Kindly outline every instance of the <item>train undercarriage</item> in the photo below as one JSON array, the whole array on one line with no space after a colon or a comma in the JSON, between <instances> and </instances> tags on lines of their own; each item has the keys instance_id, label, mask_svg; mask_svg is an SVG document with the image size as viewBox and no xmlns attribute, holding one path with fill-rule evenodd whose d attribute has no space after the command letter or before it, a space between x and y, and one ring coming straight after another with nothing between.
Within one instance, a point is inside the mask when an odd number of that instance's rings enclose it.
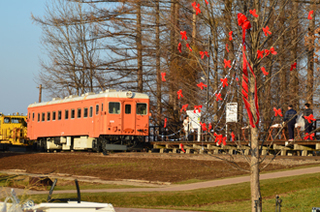
<instances>
[{"instance_id":1,"label":"train undercarriage","mask_svg":"<svg viewBox=\"0 0 320 212\"><path fill-rule=\"evenodd\" d=\"M65 137L61 136L62 137L57 137L39 138L34 144L34 149L37 149L39 151L48 152L62 150L91 150L97 152L103 152L103 154L107 154L110 151L129 151L136 150L144 148L148 148L149 144L145 142L145 136L131 136L125 135L127 136L113 135L102 135L98 138L93 138L86 136L80 136L76 137L70 136Z\"/></svg>"}]
</instances>

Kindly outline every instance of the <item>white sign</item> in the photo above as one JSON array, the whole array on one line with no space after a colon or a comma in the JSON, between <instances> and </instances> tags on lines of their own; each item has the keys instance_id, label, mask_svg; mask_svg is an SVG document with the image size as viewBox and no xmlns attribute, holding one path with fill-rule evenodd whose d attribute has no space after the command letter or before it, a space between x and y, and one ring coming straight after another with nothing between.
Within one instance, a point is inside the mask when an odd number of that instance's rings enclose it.
<instances>
[{"instance_id":1,"label":"white sign","mask_svg":"<svg viewBox=\"0 0 320 212\"><path fill-rule=\"evenodd\" d=\"M197 130L198 134L197 142L198 141L200 141L201 135L201 127L200 123L201 117L201 113L197 112L199 111L197 109L195 114L194 111L195 110L187 110L186 112L189 117L190 120L192 125L192 128Z\"/></svg>"},{"instance_id":2,"label":"white sign","mask_svg":"<svg viewBox=\"0 0 320 212\"><path fill-rule=\"evenodd\" d=\"M226 120L227 124L229 122L237 122L237 110L238 104L235 102L231 102L233 103L227 103L226 108L227 106L226 111Z\"/></svg>"}]
</instances>

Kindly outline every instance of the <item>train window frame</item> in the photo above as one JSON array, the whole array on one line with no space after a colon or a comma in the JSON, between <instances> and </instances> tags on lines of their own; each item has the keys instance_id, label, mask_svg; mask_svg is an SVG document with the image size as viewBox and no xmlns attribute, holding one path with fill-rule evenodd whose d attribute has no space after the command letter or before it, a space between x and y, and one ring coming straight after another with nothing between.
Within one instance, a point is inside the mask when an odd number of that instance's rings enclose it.
<instances>
[{"instance_id":1,"label":"train window frame","mask_svg":"<svg viewBox=\"0 0 320 212\"><path fill-rule=\"evenodd\" d=\"M69 118L69 110L65 110L65 120L68 120Z\"/></svg>"},{"instance_id":2,"label":"train window frame","mask_svg":"<svg viewBox=\"0 0 320 212\"><path fill-rule=\"evenodd\" d=\"M58 112L58 120L61 120L62 118L62 111L60 109Z\"/></svg>"},{"instance_id":3,"label":"train window frame","mask_svg":"<svg viewBox=\"0 0 320 212\"><path fill-rule=\"evenodd\" d=\"M93 106L90 106L90 111L89 116L92 117L93 115Z\"/></svg>"},{"instance_id":4,"label":"train window frame","mask_svg":"<svg viewBox=\"0 0 320 212\"><path fill-rule=\"evenodd\" d=\"M108 109L109 114L120 114L121 112L121 103L119 102L109 102L109 111ZM116 109L114 113L114 108L116 108L111 105L112 104L118 104L118 109L119 107L118 113Z\"/></svg>"},{"instance_id":5,"label":"train window frame","mask_svg":"<svg viewBox=\"0 0 320 212\"><path fill-rule=\"evenodd\" d=\"M31 113L29 113L29 120L31 116Z\"/></svg>"},{"instance_id":6,"label":"train window frame","mask_svg":"<svg viewBox=\"0 0 320 212\"><path fill-rule=\"evenodd\" d=\"M102 112L104 108L103 107L103 103L101 103L101 112Z\"/></svg>"},{"instance_id":7,"label":"train window frame","mask_svg":"<svg viewBox=\"0 0 320 212\"><path fill-rule=\"evenodd\" d=\"M32 116L32 121L34 121L35 115L33 111Z\"/></svg>"},{"instance_id":8,"label":"train window frame","mask_svg":"<svg viewBox=\"0 0 320 212\"><path fill-rule=\"evenodd\" d=\"M3 122L5 124L10 124L11 122L11 118L9 117L4 117ZM7 122L5 121L8 120Z\"/></svg>"},{"instance_id":9,"label":"train window frame","mask_svg":"<svg viewBox=\"0 0 320 212\"><path fill-rule=\"evenodd\" d=\"M70 117L72 119L76 118L75 117L75 109L71 109L71 110L70 114L71 112Z\"/></svg>"},{"instance_id":10,"label":"train window frame","mask_svg":"<svg viewBox=\"0 0 320 212\"><path fill-rule=\"evenodd\" d=\"M41 117L41 121L44 122L45 120L45 114L46 113L42 112Z\"/></svg>"},{"instance_id":11,"label":"train window frame","mask_svg":"<svg viewBox=\"0 0 320 212\"><path fill-rule=\"evenodd\" d=\"M96 104L96 115L100 114L99 113L99 104Z\"/></svg>"},{"instance_id":12,"label":"train window frame","mask_svg":"<svg viewBox=\"0 0 320 212\"><path fill-rule=\"evenodd\" d=\"M77 117L78 119L82 117L81 115L82 109L83 108L77 108Z\"/></svg>"},{"instance_id":13,"label":"train window frame","mask_svg":"<svg viewBox=\"0 0 320 212\"><path fill-rule=\"evenodd\" d=\"M148 112L147 108L148 110L148 104L146 103L137 103L136 106L136 114L139 115L147 115L147 110ZM145 113L139 113L139 109L138 105L145 105Z\"/></svg>"},{"instance_id":14,"label":"train window frame","mask_svg":"<svg viewBox=\"0 0 320 212\"><path fill-rule=\"evenodd\" d=\"M88 108L84 108L83 113L83 118L87 118L88 116Z\"/></svg>"},{"instance_id":15,"label":"train window frame","mask_svg":"<svg viewBox=\"0 0 320 212\"><path fill-rule=\"evenodd\" d=\"M131 104L125 104L125 114L131 114L131 109L131 107L132 109ZM130 106L129 111L130 109L130 111L127 112L127 106Z\"/></svg>"},{"instance_id":16,"label":"train window frame","mask_svg":"<svg viewBox=\"0 0 320 212\"><path fill-rule=\"evenodd\" d=\"M51 117L51 112L47 112L47 121L50 121Z\"/></svg>"},{"instance_id":17,"label":"train window frame","mask_svg":"<svg viewBox=\"0 0 320 212\"><path fill-rule=\"evenodd\" d=\"M52 114L52 121L55 121L56 119L56 111L53 111Z\"/></svg>"},{"instance_id":18,"label":"train window frame","mask_svg":"<svg viewBox=\"0 0 320 212\"><path fill-rule=\"evenodd\" d=\"M38 122L40 122L40 113L38 113Z\"/></svg>"}]
</instances>

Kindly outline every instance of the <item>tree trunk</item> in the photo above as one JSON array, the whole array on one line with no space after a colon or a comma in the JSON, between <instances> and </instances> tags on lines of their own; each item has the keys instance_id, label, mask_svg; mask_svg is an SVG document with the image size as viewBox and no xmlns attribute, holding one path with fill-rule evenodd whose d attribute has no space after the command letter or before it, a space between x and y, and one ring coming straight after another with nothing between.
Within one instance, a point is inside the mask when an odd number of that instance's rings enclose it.
<instances>
[{"instance_id":1,"label":"tree trunk","mask_svg":"<svg viewBox=\"0 0 320 212\"><path fill-rule=\"evenodd\" d=\"M309 22L308 33L308 35L310 40L308 48L308 61L307 80L307 96L306 101L310 103L312 106L313 102L313 90L314 70L314 42L313 37L314 39L315 21L315 13L313 13L312 18ZM312 4L311 2L310 7L309 11L315 8L315 0L312 0Z\"/></svg>"},{"instance_id":2,"label":"tree trunk","mask_svg":"<svg viewBox=\"0 0 320 212\"><path fill-rule=\"evenodd\" d=\"M137 91L139 92L143 92L143 80L142 61L142 38L141 19L141 0L137 0L137 33L136 37L137 51L137 81L138 85L137 86Z\"/></svg>"},{"instance_id":3,"label":"tree trunk","mask_svg":"<svg viewBox=\"0 0 320 212\"><path fill-rule=\"evenodd\" d=\"M162 111L161 100L161 82L162 82L161 78L160 59L160 9L159 0L156 0L156 64L157 82L157 90L156 94L157 102L157 123L159 127L161 124L161 115Z\"/></svg>"}]
</instances>

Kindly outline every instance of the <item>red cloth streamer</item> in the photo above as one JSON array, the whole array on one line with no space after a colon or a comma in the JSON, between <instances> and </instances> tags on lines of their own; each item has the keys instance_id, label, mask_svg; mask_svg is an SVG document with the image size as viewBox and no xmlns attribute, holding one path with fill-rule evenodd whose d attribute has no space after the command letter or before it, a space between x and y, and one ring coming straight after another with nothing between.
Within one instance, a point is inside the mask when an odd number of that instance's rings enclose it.
<instances>
[{"instance_id":1,"label":"red cloth streamer","mask_svg":"<svg viewBox=\"0 0 320 212\"><path fill-rule=\"evenodd\" d=\"M188 42L186 45L186 46L190 49L188 50L192 52L192 50Z\"/></svg>"},{"instance_id":2,"label":"red cloth streamer","mask_svg":"<svg viewBox=\"0 0 320 212\"><path fill-rule=\"evenodd\" d=\"M167 122L167 118L165 118L164 123L164 128L166 128Z\"/></svg>"},{"instance_id":3,"label":"red cloth streamer","mask_svg":"<svg viewBox=\"0 0 320 212\"><path fill-rule=\"evenodd\" d=\"M226 44L226 50L229 54L228 45L228 44Z\"/></svg>"},{"instance_id":4,"label":"red cloth streamer","mask_svg":"<svg viewBox=\"0 0 320 212\"><path fill-rule=\"evenodd\" d=\"M200 82L200 83L196 85L200 88L201 88L202 91L203 89L203 87L207 87L207 85L202 82Z\"/></svg>"},{"instance_id":5,"label":"red cloth streamer","mask_svg":"<svg viewBox=\"0 0 320 212\"><path fill-rule=\"evenodd\" d=\"M183 105L180 111L181 113L184 109L185 113L188 106L188 104L184 104L186 105Z\"/></svg>"},{"instance_id":6,"label":"red cloth streamer","mask_svg":"<svg viewBox=\"0 0 320 212\"><path fill-rule=\"evenodd\" d=\"M315 11L311 10L308 15L308 19L311 20L312 18L312 16L311 16L314 12Z\"/></svg>"},{"instance_id":7,"label":"red cloth streamer","mask_svg":"<svg viewBox=\"0 0 320 212\"><path fill-rule=\"evenodd\" d=\"M203 123L199 122L201 126L203 131L207 131L206 123Z\"/></svg>"},{"instance_id":8,"label":"red cloth streamer","mask_svg":"<svg viewBox=\"0 0 320 212\"><path fill-rule=\"evenodd\" d=\"M313 140L313 137L316 135L314 133L308 134L310 133L306 133L306 136L304 138L306 141L308 139Z\"/></svg>"},{"instance_id":9,"label":"red cloth streamer","mask_svg":"<svg viewBox=\"0 0 320 212\"><path fill-rule=\"evenodd\" d=\"M269 73L265 71L265 68L263 67L261 67L261 69L264 75L267 76Z\"/></svg>"},{"instance_id":10,"label":"red cloth streamer","mask_svg":"<svg viewBox=\"0 0 320 212\"><path fill-rule=\"evenodd\" d=\"M230 66L231 62L231 60L228 60L224 59L224 65L225 63L224 68L228 67L231 68L231 64Z\"/></svg>"},{"instance_id":11,"label":"red cloth streamer","mask_svg":"<svg viewBox=\"0 0 320 212\"><path fill-rule=\"evenodd\" d=\"M206 0L205 1L208 6L209 2Z\"/></svg>"},{"instance_id":12,"label":"red cloth streamer","mask_svg":"<svg viewBox=\"0 0 320 212\"><path fill-rule=\"evenodd\" d=\"M277 109L274 107L273 109L275 113L275 116L279 115L279 116L283 117L281 110L281 108Z\"/></svg>"},{"instance_id":13,"label":"red cloth streamer","mask_svg":"<svg viewBox=\"0 0 320 212\"><path fill-rule=\"evenodd\" d=\"M209 57L209 55L207 51L203 51L205 52L201 51L199 52L201 56L201 59L205 58L203 57L205 56Z\"/></svg>"},{"instance_id":14,"label":"red cloth streamer","mask_svg":"<svg viewBox=\"0 0 320 212\"><path fill-rule=\"evenodd\" d=\"M183 39L187 40L188 38L187 39L186 31L180 31L181 37L182 35L181 39L183 40Z\"/></svg>"},{"instance_id":15,"label":"red cloth streamer","mask_svg":"<svg viewBox=\"0 0 320 212\"><path fill-rule=\"evenodd\" d=\"M233 132L231 132L232 141L234 142L235 140L235 136Z\"/></svg>"},{"instance_id":16,"label":"red cloth streamer","mask_svg":"<svg viewBox=\"0 0 320 212\"><path fill-rule=\"evenodd\" d=\"M199 2L198 4L195 2L193 2L192 5L195 11L196 11L196 15L199 15L197 14L201 13L200 6Z\"/></svg>"},{"instance_id":17,"label":"red cloth streamer","mask_svg":"<svg viewBox=\"0 0 320 212\"><path fill-rule=\"evenodd\" d=\"M182 90L180 89L181 90L177 91L178 99L180 99L180 97L183 98Z\"/></svg>"},{"instance_id":18,"label":"red cloth streamer","mask_svg":"<svg viewBox=\"0 0 320 212\"><path fill-rule=\"evenodd\" d=\"M213 128L211 122L210 122L208 127L210 131L212 128Z\"/></svg>"},{"instance_id":19,"label":"red cloth streamer","mask_svg":"<svg viewBox=\"0 0 320 212\"><path fill-rule=\"evenodd\" d=\"M269 35L273 34L269 31L269 27L267 25L264 29L263 27L263 31L266 37L267 37L269 33Z\"/></svg>"},{"instance_id":20,"label":"red cloth streamer","mask_svg":"<svg viewBox=\"0 0 320 212\"><path fill-rule=\"evenodd\" d=\"M215 144L217 141L219 146L220 145L223 135L222 134L218 134L214 133L215 139Z\"/></svg>"},{"instance_id":21,"label":"red cloth streamer","mask_svg":"<svg viewBox=\"0 0 320 212\"><path fill-rule=\"evenodd\" d=\"M165 79L166 73L165 72L161 72L162 81L165 82L167 80Z\"/></svg>"},{"instance_id":22,"label":"red cloth streamer","mask_svg":"<svg viewBox=\"0 0 320 212\"><path fill-rule=\"evenodd\" d=\"M194 112L195 114L197 109L200 114L201 112L200 108L201 109L202 109L202 105L197 105L199 106L194 106Z\"/></svg>"},{"instance_id":23,"label":"red cloth streamer","mask_svg":"<svg viewBox=\"0 0 320 212\"><path fill-rule=\"evenodd\" d=\"M295 61L295 63L291 65L290 71L293 71L291 70L296 69L297 63Z\"/></svg>"},{"instance_id":24,"label":"red cloth streamer","mask_svg":"<svg viewBox=\"0 0 320 212\"><path fill-rule=\"evenodd\" d=\"M221 95L221 93L217 93L219 94L215 94L217 98L216 97L216 101L222 100Z\"/></svg>"},{"instance_id":25,"label":"red cloth streamer","mask_svg":"<svg viewBox=\"0 0 320 212\"><path fill-rule=\"evenodd\" d=\"M250 14L257 18L258 16L256 13L256 9L252 10L249 10Z\"/></svg>"},{"instance_id":26,"label":"red cloth streamer","mask_svg":"<svg viewBox=\"0 0 320 212\"><path fill-rule=\"evenodd\" d=\"M308 115L310 116L304 116L305 119L308 120L308 123L312 123L312 121L316 121L316 118L315 120L313 114Z\"/></svg>"},{"instance_id":27,"label":"red cloth streamer","mask_svg":"<svg viewBox=\"0 0 320 212\"><path fill-rule=\"evenodd\" d=\"M233 31L230 31L229 34L229 39L230 41L233 40L232 35Z\"/></svg>"},{"instance_id":28,"label":"red cloth streamer","mask_svg":"<svg viewBox=\"0 0 320 212\"><path fill-rule=\"evenodd\" d=\"M180 144L180 148L185 154L184 146L181 142Z\"/></svg>"},{"instance_id":29,"label":"red cloth streamer","mask_svg":"<svg viewBox=\"0 0 320 212\"><path fill-rule=\"evenodd\" d=\"M180 42L178 45L178 49L180 53L182 53L182 49L181 51L182 46Z\"/></svg>"},{"instance_id":30,"label":"red cloth streamer","mask_svg":"<svg viewBox=\"0 0 320 212\"><path fill-rule=\"evenodd\" d=\"M228 86L227 79L228 81L227 77L223 79L221 77L220 81L222 82L223 86L223 87Z\"/></svg>"},{"instance_id":31,"label":"red cloth streamer","mask_svg":"<svg viewBox=\"0 0 320 212\"><path fill-rule=\"evenodd\" d=\"M266 53L265 56L265 57L269 55L270 53L271 52L267 49L265 49L264 52Z\"/></svg>"},{"instance_id":32,"label":"red cloth streamer","mask_svg":"<svg viewBox=\"0 0 320 212\"><path fill-rule=\"evenodd\" d=\"M248 100L248 94L242 89L243 98L245 106L246 109L248 114L250 125L254 128L259 122L260 116L258 103L258 99L257 92L258 94L257 88L256 77L252 68L248 62L247 61L245 53L246 48L245 43L245 38L246 30L250 29L252 24L248 21L246 16L241 13L238 13L238 25L242 27L242 34L243 54L243 79L244 79L242 84L247 84L248 82L248 75L247 66L248 66L255 80L254 103L255 101L256 115L257 119L255 125L253 119L253 115L251 112L250 108L250 104Z\"/></svg>"},{"instance_id":33,"label":"red cloth streamer","mask_svg":"<svg viewBox=\"0 0 320 212\"><path fill-rule=\"evenodd\" d=\"M271 54L276 55L277 55L277 53L274 49L274 47L271 47L270 50Z\"/></svg>"}]
</instances>

